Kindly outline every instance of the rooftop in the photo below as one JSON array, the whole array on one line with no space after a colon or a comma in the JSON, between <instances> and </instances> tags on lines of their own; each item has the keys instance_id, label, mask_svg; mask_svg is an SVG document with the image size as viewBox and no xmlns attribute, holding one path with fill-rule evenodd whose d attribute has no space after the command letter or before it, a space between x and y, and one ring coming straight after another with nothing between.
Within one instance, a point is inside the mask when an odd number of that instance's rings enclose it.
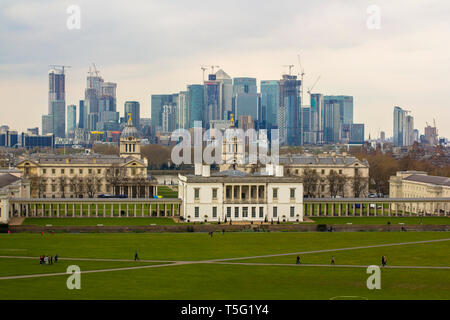
<instances>
[{"instance_id":1,"label":"rooftop","mask_svg":"<svg viewBox=\"0 0 450 320\"><path fill-rule=\"evenodd\" d=\"M445 186L449 186L450 188L450 178L446 177L438 176L431 176L420 174L412 174L403 180L412 181L426 183L431 184Z\"/></svg>"},{"instance_id":2,"label":"rooftop","mask_svg":"<svg viewBox=\"0 0 450 320\"><path fill-rule=\"evenodd\" d=\"M21 179L21 178L8 173L4 174L0 174L0 188L6 187L7 186Z\"/></svg>"}]
</instances>

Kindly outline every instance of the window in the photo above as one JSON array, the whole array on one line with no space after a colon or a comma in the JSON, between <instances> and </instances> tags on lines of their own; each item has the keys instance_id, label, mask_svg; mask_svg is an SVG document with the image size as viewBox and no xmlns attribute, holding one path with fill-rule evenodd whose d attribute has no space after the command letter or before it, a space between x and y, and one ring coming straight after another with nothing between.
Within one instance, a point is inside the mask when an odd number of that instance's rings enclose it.
<instances>
[{"instance_id":1,"label":"window","mask_svg":"<svg viewBox=\"0 0 450 320\"><path fill-rule=\"evenodd\" d=\"M61 169L61 174L65 174L65 169Z\"/></svg>"},{"instance_id":2,"label":"window","mask_svg":"<svg viewBox=\"0 0 450 320\"><path fill-rule=\"evenodd\" d=\"M213 188L212 191L212 199L216 200L217 198L217 188Z\"/></svg>"},{"instance_id":3,"label":"window","mask_svg":"<svg viewBox=\"0 0 450 320\"><path fill-rule=\"evenodd\" d=\"M212 210L212 214L213 218L216 218L217 216L217 207L213 207Z\"/></svg>"},{"instance_id":4,"label":"window","mask_svg":"<svg viewBox=\"0 0 450 320\"><path fill-rule=\"evenodd\" d=\"M83 169L79 169L79 174L83 174Z\"/></svg>"},{"instance_id":5,"label":"window","mask_svg":"<svg viewBox=\"0 0 450 320\"><path fill-rule=\"evenodd\" d=\"M43 174L46 174L46 169L43 169Z\"/></svg>"},{"instance_id":6,"label":"window","mask_svg":"<svg viewBox=\"0 0 450 320\"><path fill-rule=\"evenodd\" d=\"M101 169L97 169L97 174L101 174Z\"/></svg>"},{"instance_id":7,"label":"window","mask_svg":"<svg viewBox=\"0 0 450 320\"><path fill-rule=\"evenodd\" d=\"M74 173L74 169L70 169L70 174L73 174Z\"/></svg>"},{"instance_id":8,"label":"window","mask_svg":"<svg viewBox=\"0 0 450 320\"><path fill-rule=\"evenodd\" d=\"M325 170L323 168L321 171L321 174L325 174Z\"/></svg>"},{"instance_id":9,"label":"window","mask_svg":"<svg viewBox=\"0 0 450 320\"><path fill-rule=\"evenodd\" d=\"M243 217L246 218L248 217L248 207L243 207Z\"/></svg>"},{"instance_id":10,"label":"window","mask_svg":"<svg viewBox=\"0 0 450 320\"><path fill-rule=\"evenodd\" d=\"M199 207L195 207L195 218L198 218L199 216Z\"/></svg>"},{"instance_id":11,"label":"window","mask_svg":"<svg viewBox=\"0 0 450 320\"><path fill-rule=\"evenodd\" d=\"M275 205L273 208L273 217L276 218L277 218L277 208Z\"/></svg>"},{"instance_id":12,"label":"window","mask_svg":"<svg viewBox=\"0 0 450 320\"><path fill-rule=\"evenodd\" d=\"M132 174L133 176L136 175L136 170L134 167L132 170Z\"/></svg>"},{"instance_id":13,"label":"window","mask_svg":"<svg viewBox=\"0 0 450 320\"><path fill-rule=\"evenodd\" d=\"M259 207L259 217L262 218L263 218L264 212L264 208L263 207Z\"/></svg>"},{"instance_id":14,"label":"window","mask_svg":"<svg viewBox=\"0 0 450 320\"><path fill-rule=\"evenodd\" d=\"M231 207L227 207L227 217L230 218L231 218Z\"/></svg>"},{"instance_id":15,"label":"window","mask_svg":"<svg viewBox=\"0 0 450 320\"><path fill-rule=\"evenodd\" d=\"M256 216L256 207L252 207L252 218L255 218Z\"/></svg>"},{"instance_id":16,"label":"window","mask_svg":"<svg viewBox=\"0 0 450 320\"><path fill-rule=\"evenodd\" d=\"M56 188L53 184L52 186L52 192L55 192L56 190Z\"/></svg>"},{"instance_id":17,"label":"window","mask_svg":"<svg viewBox=\"0 0 450 320\"><path fill-rule=\"evenodd\" d=\"M295 188L290 188L290 199L295 199Z\"/></svg>"},{"instance_id":18,"label":"window","mask_svg":"<svg viewBox=\"0 0 450 320\"><path fill-rule=\"evenodd\" d=\"M52 169L52 174L55 174L56 173L56 169Z\"/></svg>"},{"instance_id":19,"label":"window","mask_svg":"<svg viewBox=\"0 0 450 320\"><path fill-rule=\"evenodd\" d=\"M194 188L194 198L198 200L199 198L199 188Z\"/></svg>"},{"instance_id":20,"label":"window","mask_svg":"<svg viewBox=\"0 0 450 320\"><path fill-rule=\"evenodd\" d=\"M339 172L339 174L342 174L342 169L340 169Z\"/></svg>"},{"instance_id":21,"label":"window","mask_svg":"<svg viewBox=\"0 0 450 320\"><path fill-rule=\"evenodd\" d=\"M273 198L276 199L278 198L278 188L273 188Z\"/></svg>"},{"instance_id":22,"label":"window","mask_svg":"<svg viewBox=\"0 0 450 320\"><path fill-rule=\"evenodd\" d=\"M238 218L239 216L239 207L235 207L235 218Z\"/></svg>"},{"instance_id":23,"label":"window","mask_svg":"<svg viewBox=\"0 0 450 320\"><path fill-rule=\"evenodd\" d=\"M88 173L91 174L92 174L92 169L88 169Z\"/></svg>"},{"instance_id":24,"label":"window","mask_svg":"<svg viewBox=\"0 0 450 320\"><path fill-rule=\"evenodd\" d=\"M290 217L294 217L295 213L295 208L296 207L292 206L290 208Z\"/></svg>"}]
</instances>

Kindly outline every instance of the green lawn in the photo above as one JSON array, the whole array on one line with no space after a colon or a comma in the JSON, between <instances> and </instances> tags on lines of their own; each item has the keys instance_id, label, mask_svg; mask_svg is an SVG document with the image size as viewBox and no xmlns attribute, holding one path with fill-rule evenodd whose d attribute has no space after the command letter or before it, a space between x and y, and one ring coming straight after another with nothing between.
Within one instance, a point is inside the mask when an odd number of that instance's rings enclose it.
<instances>
[{"instance_id":1,"label":"green lawn","mask_svg":"<svg viewBox=\"0 0 450 320\"><path fill-rule=\"evenodd\" d=\"M82 274L82 290L70 290L66 288L67 275L38 278L0 280L0 299L328 299L340 296L357 296L372 299L450 299L450 270L430 269L382 269L382 290L367 290L366 285L367 274L365 268L307 267L295 267L295 256L278 257L241 260L247 262L263 262L288 263L293 266L235 265L201 263L134 270ZM56 234L0 234L0 256L35 256L58 253L59 257L131 259L136 249L142 259L159 260L195 261L285 253L290 253L371 245L450 238L450 232L320 233L240 233L215 233L212 238L203 233L157 234ZM316 263L328 265L330 256L335 255L337 264L379 264L381 255L387 255L389 265L409 265L450 266L449 242L431 243L361 249L302 255L302 263ZM40 266L37 260L1 259L0 276L7 274L32 274L45 272L56 266ZM133 265L135 262L94 262L61 260L61 262L80 265L81 270L88 270Z\"/></svg>"},{"instance_id":2,"label":"green lawn","mask_svg":"<svg viewBox=\"0 0 450 320\"><path fill-rule=\"evenodd\" d=\"M147 217L127 218L126 217L106 218L101 217L99 218L88 218L82 217L84 218L26 218L22 224L23 225L31 225L44 226L48 225L57 226L97 226L98 224L102 224L105 226L146 226L154 224L157 225L173 225L177 223L171 218L151 218Z\"/></svg>"},{"instance_id":3,"label":"green lawn","mask_svg":"<svg viewBox=\"0 0 450 320\"><path fill-rule=\"evenodd\" d=\"M403 223L406 225L417 225L421 224L428 225L448 225L450 221L449 217L388 217L308 217L316 223L321 224L345 224L349 223L356 224L387 224L389 220L392 225Z\"/></svg>"},{"instance_id":4,"label":"green lawn","mask_svg":"<svg viewBox=\"0 0 450 320\"><path fill-rule=\"evenodd\" d=\"M167 186L158 186L158 195L162 196L164 198L178 198L178 191L175 191L170 188Z\"/></svg>"}]
</instances>

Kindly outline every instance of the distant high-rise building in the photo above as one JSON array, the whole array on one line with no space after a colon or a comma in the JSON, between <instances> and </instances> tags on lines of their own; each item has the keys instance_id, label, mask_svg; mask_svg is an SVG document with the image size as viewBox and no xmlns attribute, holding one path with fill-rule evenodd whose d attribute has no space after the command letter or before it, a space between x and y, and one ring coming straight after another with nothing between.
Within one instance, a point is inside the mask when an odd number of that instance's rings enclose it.
<instances>
[{"instance_id":1,"label":"distant high-rise building","mask_svg":"<svg viewBox=\"0 0 450 320\"><path fill-rule=\"evenodd\" d=\"M278 124L280 141L280 145L292 145L294 146L302 144L301 119L301 102L300 91L301 81L297 80L297 76L289 75L283 75L280 81L280 93L279 98L280 100L278 114Z\"/></svg>"},{"instance_id":2,"label":"distant high-rise building","mask_svg":"<svg viewBox=\"0 0 450 320\"><path fill-rule=\"evenodd\" d=\"M405 121L405 146L409 146L413 145L414 141L414 120L413 116L409 115L407 115Z\"/></svg>"},{"instance_id":3,"label":"distant high-rise building","mask_svg":"<svg viewBox=\"0 0 450 320\"><path fill-rule=\"evenodd\" d=\"M42 118L42 134L45 135L49 134L53 134L54 130L53 129L53 115L43 115Z\"/></svg>"},{"instance_id":4,"label":"distant high-rise building","mask_svg":"<svg viewBox=\"0 0 450 320\"><path fill-rule=\"evenodd\" d=\"M229 119L229 114L233 113L232 112L232 106L233 86L233 82L231 78L227 73L220 69L215 74L216 82L220 83L220 95L219 99L221 104L220 108L223 112L222 119Z\"/></svg>"},{"instance_id":5,"label":"distant high-rise building","mask_svg":"<svg viewBox=\"0 0 450 320\"><path fill-rule=\"evenodd\" d=\"M177 108L176 113L177 117L176 124L176 128L188 129L189 127L189 116L188 91L181 91L178 95Z\"/></svg>"},{"instance_id":6,"label":"distant high-rise building","mask_svg":"<svg viewBox=\"0 0 450 320\"><path fill-rule=\"evenodd\" d=\"M279 98L279 80L264 80L260 82L261 98L261 111L260 109L261 122L265 122L265 128L269 130L278 127L277 118L278 109L280 101Z\"/></svg>"},{"instance_id":7,"label":"distant high-rise building","mask_svg":"<svg viewBox=\"0 0 450 320\"><path fill-rule=\"evenodd\" d=\"M339 104L340 127L342 131L340 133L340 138L339 140L343 139L343 142L348 142L350 139L350 132L351 124L353 124L353 96L348 96L341 95L337 96L324 96L324 104L332 104L336 103ZM339 142L338 140L334 142Z\"/></svg>"},{"instance_id":8,"label":"distant high-rise building","mask_svg":"<svg viewBox=\"0 0 450 320\"><path fill-rule=\"evenodd\" d=\"M324 142L329 143L338 143L341 139L341 123L340 108L340 104L336 101L326 101L324 105Z\"/></svg>"},{"instance_id":9,"label":"distant high-rise building","mask_svg":"<svg viewBox=\"0 0 450 320\"><path fill-rule=\"evenodd\" d=\"M189 128L194 128L194 121L203 121L203 113L205 101L204 92L205 87L199 84L187 85L188 96L189 124Z\"/></svg>"},{"instance_id":10,"label":"distant high-rise building","mask_svg":"<svg viewBox=\"0 0 450 320\"><path fill-rule=\"evenodd\" d=\"M364 144L364 124L351 124L350 136L349 143L358 144Z\"/></svg>"},{"instance_id":11,"label":"distant high-rise building","mask_svg":"<svg viewBox=\"0 0 450 320\"><path fill-rule=\"evenodd\" d=\"M232 98L233 104L233 111L237 120L241 116L245 116L250 115L254 121L260 120L259 111L259 106L260 96L257 92L256 78L241 77L233 78L233 94Z\"/></svg>"},{"instance_id":12,"label":"distant high-rise building","mask_svg":"<svg viewBox=\"0 0 450 320\"><path fill-rule=\"evenodd\" d=\"M223 119L224 112L223 111L223 106L221 100L221 83L216 81L215 76L210 78L210 80L204 82L205 92L204 116L203 118L205 122L205 126L208 127L211 120L219 120Z\"/></svg>"},{"instance_id":13,"label":"distant high-rise building","mask_svg":"<svg viewBox=\"0 0 450 320\"><path fill-rule=\"evenodd\" d=\"M323 143L324 141L323 135L324 129L324 96L321 94L311 94L311 111L310 109L311 115L311 120L310 129L313 134L313 138L314 144L319 143Z\"/></svg>"},{"instance_id":14,"label":"distant high-rise building","mask_svg":"<svg viewBox=\"0 0 450 320\"><path fill-rule=\"evenodd\" d=\"M73 134L76 128L76 105L68 105L67 108L67 133L69 134Z\"/></svg>"},{"instance_id":15,"label":"distant high-rise building","mask_svg":"<svg viewBox=\"0 0 450 320\"><path fill-rule=\"evenodd\" d=\"M78 124L78 128L84 128L85 123L86 119L86 115L84 105L84 100L80 100L79 103L79 111Z\"/></svg>"},{"instance_id":16,"label":"distant high-rise building","mask_svg":"<svg viewBox=\"0 0 450 320\"><path fill-rule=\"evenodd\" d=\"M424 130L424 141L426 144L433 145L437 145L438 141L438 136L437 129L435 126L433 127L429 125L427 125Z\"/></svg>"},{"instance_id":17,"label":"distant high-rise building","mask_svg":"<svg viewBox=\"0 0 450 320\"><path fill-rule=\"evenodd\" d=\"M405 133L406 125L406 111L401 108L402 107L396 106L394 107L393 118L394 119L393 126L393 144L394 146L399 147L404 146L406 141Z\"/></svg>"},{"instance_id":18,"label":"distant high-rise building","mask_svg":"<svg viewBox=\"0 0 450 320\"><path fill-rule=\"evenodd\" d=\"M49 130L57 137L65 137L66 131L66 117L65 94L65 80L64 67L58 68L55 67L49 71L49 84L48 107L48 116L44 115L42 118L43 125L46 125L45 131ZM49 121L53 122L50 126Z\"/></svg>"},{"instance_id":19,"label":"distant high-rise building","mask_svg":"<svg viewBox=\"0 0 450 320\"><path fill-rule=\"evenodd\" d=\"M172 94L158 94L154 95L151 95L151 117L152 129L153 133L155 133L159 131L161 131L162 119L162 110L164 105L172 104L174 102L173 99L174 98Z\"/></svg>"},{"instance_id":20,"label":"distant high-rise building","mask_svg":"<svg viewBox=\"0 0 450 320\"><path fill-rule=\"evenodd\" d=\"M385 134L384 130L383 132L382 130L380 133L380 140L383 144L384 143L386 139Z\"/></svg>"},{"instance_id":21,"label":"distant high-rise building","mask_svg":"<svg viewBox=\"0 0 450 320\"><path fill-rule=\"evenodd\" d=\"M127 120L130 114L133 126L137 128L140 128L140 106L139 102L135 101L126 101L124 107L124 113Z\"/></svg>"},{"instance_id":22,"label":"distant high-rise building","mask_svg":"<svg viewBox=\"0 0 450 320\"><path fill-rule=\"evenodd\" d=\"M171 104L163 106L162 113L162 122L161 131L164 132L169 133L174 131L175 130L176 120L176 105L169 105Z\"/></svg>"}]
</instances>

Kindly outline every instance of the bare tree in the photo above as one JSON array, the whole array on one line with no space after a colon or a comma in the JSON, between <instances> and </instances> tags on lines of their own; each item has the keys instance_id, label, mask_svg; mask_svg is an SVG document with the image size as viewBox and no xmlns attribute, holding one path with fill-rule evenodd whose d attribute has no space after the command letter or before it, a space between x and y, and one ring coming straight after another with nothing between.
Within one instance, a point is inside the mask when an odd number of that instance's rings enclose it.
<instances>
[{"instance_id":1,"label":"bare tree","mask_svg":"<svg viewBox=\"0 0 450 320\"><path fill-rule=\"evenodd\" d=\"M339 178L338 177L339 175L333 170L332 169L326 179L331 197L336 197L336 196L338 192L338 182Z\"/></svg>"},{"instance_id":2,"label":"bare tree","mask_svg":"<svg viewBox=\"0 0 450 320\"><path fill-rule=\"evenodd\" d=\"M339 174L337 180L337 190L338 194L339 194L343 197L345 197L345 189L348 182L348 177L342 174Z\"/></svg>"},{"instance_id":3,"label":"bare tree","mask_svg":"<svg viewBox=\"0 0 450 320\"><path fill-rule=\"evenodd\" d=\"M88 175L88 176L84 178L85 185L85 189L88 197L92 199L95 195L96 190L94 182L94 176L90 175Z\"/></svg>"},{"instance_id":4,"label":"bare tree","mask_svg":"<svg viewBox=\"0 0 450 320\"><path fill-rule=\"evenodd\" d=\"M114 195L118 195L117 194L116 190L118 186L122 184L124 179L126 178L126 168L123 167L117 164L113 164L110 168L107 169L105 175L105 179L108 184L112 186Z\"/></svg>"},{"instance_id":5,"label":"bare tree","mask_svg":"<svg viewBox=\"0 0 450 320\"><path fill-rule=\"evenodd\" d=\"M309 198L315 196L316 194L319 178L319 176L315 170L311 169L305 169L302 174L301 176L302 184L303 182L304 192L305 196Z\"/></svg>"},{"instance_id":6,"label":"bare tree","mask_svg":"<svg viewBox=\"0 0 450 320\"><path fill-rule=\"evenodd\" d=\"M69 181L69 185L70 185L76 198L80 197L83 195L85 187L85 182L83 178L76 175L72 177L71 177Z\"/></svg>"},{"instance_id":7,"label":"bare tree","mask_svg":"<svg viewBox=\"0 0 450 320\"><path fill-rule=\"evenodd\" d=\"M362 177L359 172L360 171L355 171L355 174L352 181L353 187L354 197L358 198L359 197L364 196L366 193L367 188L368 184L367 178Z\"/></svg>"},{"instance_id":8,"label":"bare tree","mask_svg":"<svg viewBox=\"0 0 450 320\"><path fill-rule=\"evenodd\" d=\"M59 177L57 182L61 192L62 192L62 198L64 198L66 197L65 192L66 188L68 185L68 178L65 176L61 176Z\"/></svg>"},{"instance_id":9,"label":"bare tree","mask_svg":"<svg viewBox=\"0 0 450 320\"><path fill-rule=\"evenodd\" d=\"M42 176L38 175L33 175L31 176L30 177L30 182L31 192L33 195L36 191L38 198L41 198L43 194L45 194L47 186L47 179Z\"/></svg>"}]
</instances>

